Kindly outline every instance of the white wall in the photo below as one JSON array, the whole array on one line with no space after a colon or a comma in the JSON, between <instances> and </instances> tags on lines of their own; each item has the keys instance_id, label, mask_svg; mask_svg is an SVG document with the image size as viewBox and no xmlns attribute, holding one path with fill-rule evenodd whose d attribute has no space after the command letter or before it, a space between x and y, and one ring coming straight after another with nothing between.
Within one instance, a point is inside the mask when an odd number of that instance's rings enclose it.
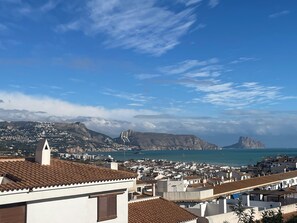
<instances>
[{"instance_id":1,"label":"white wall","mask_svg":"<svg viewBox=\"0 0 297 223\"><path fill-rule=\"evenodd\" d=\"M253 207L266 208L264 209L276 208L282 205L281 204L280 202L271 202L255 201L250 201L250 206Z\"/></svg>"},{"instance_id":2,"label":"white wall","mask_svg":"<svg viewBox=\"0 0 297 223\"><path fill-rule=\"evenodd\" d=\"M165 192L175 192L185 191L184 184L184 182L179 180L180 181L174 180L161 180L157 181L157 191L158 193Z\"/></svg>"},{"instance_id":3,"label":"white wall","mask_svg":"<svg viewBox=\"0 0 297 223\"><path fill-rule=\"evenodd\" d=\"M212 203L208 203L206 208L205 215L205 216L209 216L216 215L220 214L219 204Z\"/></svg>"},{"instance_id":4,"label":"white wall","mask_svg":"<svg viewBox=\"0 0 297 223\"><path fill-rule=\"evenodd\" d=\"M213 196L213 189L205 189L205 190L189 192L168 192L158 193L158 195L163 197L169 200L176 200L174 201L183 200L187 200L204 199Z\"/></svg>"},{"instance_id":5,"label":"white wall","mask_svg":"<svg viewBox=\"0 0 297 223\"><path fill-rule=\"evenodd\" d=\"M83 197L78 197L65 199L45 201L30 203L27 204L27 223L63 223L67 222L76 223L97 223L97 198L89 198L89 196L85 196ZM117 218L112 220L104 221L104 223L128 223L128 193L127 191L123 194L117 195Z\"/></svg>"}]
</instances>

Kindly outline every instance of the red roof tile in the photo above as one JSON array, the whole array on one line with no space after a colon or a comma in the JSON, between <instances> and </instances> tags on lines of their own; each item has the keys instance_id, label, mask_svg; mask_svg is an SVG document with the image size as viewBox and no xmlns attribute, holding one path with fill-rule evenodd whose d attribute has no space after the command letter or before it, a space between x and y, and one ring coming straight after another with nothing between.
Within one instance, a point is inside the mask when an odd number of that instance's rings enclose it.
<instances>
[{"instance_id":1,"label":"red roof tile","mask_svg":"<svg viewBox=\"0 0 297 223\"><path fill-rule=\"evenodd\" d=\"M214 195L231 193L235 193L241 191L258 187L268 185L275 182L279 182L286 179L297 177L297 171L291 171L291 172L276 174L264 176L253 178L222 184L214 187Z\"/></svg>"},{"instance_id":2,"label":"red roof tile","mask_svg":"<svg viewBox=\"0 0 297 223\"><path fill-rule=\"evenodd\" d=\"M0 184L0 192L24 189L38 188L45 187L67 185L76 184L96 182L105 181L120 180L136 178L136 174L123 171L111 170L112 169L101 168L91 165L76 163L68 161L65 161L54 159L51 160L51 165L41 165L37 163L23 160L17 161L12 161L0 162L0 176L4 176L13 181L5 184Z\"/></svg>"},{"instance_id":3,"label":"red roof tile","mask_svg":"<svg viewBox=\"0 0 297 223\"><path fill-rule=\"evenodd\" d=\"M157 198L153 199L139 201L134 201L129 203L129 223L140 223L138 222L145 223L176 223L185 222L197 219L197 216L180 207L176 204L162 198Z\"/></svg>"}]
</instances>

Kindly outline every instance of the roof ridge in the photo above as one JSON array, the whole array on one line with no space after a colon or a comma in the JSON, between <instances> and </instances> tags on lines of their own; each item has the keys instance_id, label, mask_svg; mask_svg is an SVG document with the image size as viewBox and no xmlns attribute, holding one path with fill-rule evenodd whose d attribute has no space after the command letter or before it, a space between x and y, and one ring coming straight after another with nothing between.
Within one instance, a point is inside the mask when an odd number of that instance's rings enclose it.
<instances>
[{"instance_id":1,"label":"roof ridge","mask_svg":"<svg viewBox=\"0 0 297 223\"><path fill-rule=\"evenodd\" d=\"M153 196L155 197L142 198L142 199L131 200L130 199L129 204L131 203L134 203L148 201L162 198L158 196Z\"/></svg>"}]
</instances>

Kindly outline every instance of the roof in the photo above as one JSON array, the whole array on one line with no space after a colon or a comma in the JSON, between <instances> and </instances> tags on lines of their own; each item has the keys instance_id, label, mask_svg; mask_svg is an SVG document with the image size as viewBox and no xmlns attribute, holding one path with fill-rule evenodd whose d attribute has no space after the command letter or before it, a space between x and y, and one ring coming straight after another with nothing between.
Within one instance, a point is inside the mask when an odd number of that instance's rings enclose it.
<instances>
[{"instance_id":1,"label":"roof","mask_svg":"<svg viewBox=\"0 0 297 223\"><path fill-rule=\"evenodd\" d=\"M4 161L0 163L0 176L4 176L12 182L4 184L0 184L0 192L24 189L28 189L55 186L63 186L75 184L90 183L118 180L132 179L136 178L136 174L123 171L120 171L96 167L98 166L77 163L68 161L64 161L56 159L51 159L51 165L41 165L38 163L25 160Z\"/></svg>"},{"instance_id":2,"label":"roof","mask_svg":"<svg viewBox=\"0 0 297 223\"><path fill-rule=\"evenodd\" d=\"M147 223L176 223L185 222L197 219L197 216L180 207L176 204L165 199L156 197L152 199L146 200L135 201L129 202L129 214L128 212L129 219L129 223L140 223L138 222Z\"/></svg>"},{"instance_id":3,"label":"roof","mask_svg":"<svg viewBox=\"0 0 297 223\"><path fill-rule=\"evenodd\" d=\"M265 186L269 185L273 183L277 183L283 180L291 178L297 177L297 171L292 171L290 172L282 173L278 174L263 176L249 179L232 182L219 185L214 187L214 193L215 197L217 195L234 193L246 190L253 189L257 187Z\"/></svg>"},{"instance_id":4,"label":"roof","mask_svg":"<svg viewBox=\"0 0 297 223\"><path fill-rule=\"evenodd\" d=\"M182 179L187 180L201 179L201 176L187 176Z\"/></svg>"}]
</instances>

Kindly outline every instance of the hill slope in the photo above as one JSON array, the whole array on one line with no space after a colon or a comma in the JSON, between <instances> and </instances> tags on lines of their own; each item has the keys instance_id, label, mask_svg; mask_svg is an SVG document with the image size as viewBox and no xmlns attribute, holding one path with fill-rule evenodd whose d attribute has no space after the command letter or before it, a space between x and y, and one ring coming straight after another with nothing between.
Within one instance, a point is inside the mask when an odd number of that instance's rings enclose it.
<instances>
[{"instance_id":1,"label":"hill slope","mask_svg":"<svg viewBox=\"0 0 297 223\"><path fill-rule=\"evenodd\" d=\"M106 148L112 147L113 142L112 138L106 135L87 129L85 125L79 122L75 123L55 123L33 122L25 122L19 121L17 122L0 122L0 150L14 149L29 150L34 150L38 141L41 137L45 137L49 139L50 145L58 150L63 152L72 150L85 151L96 151L102 148Z\"/></svg>"}]
</instances>

